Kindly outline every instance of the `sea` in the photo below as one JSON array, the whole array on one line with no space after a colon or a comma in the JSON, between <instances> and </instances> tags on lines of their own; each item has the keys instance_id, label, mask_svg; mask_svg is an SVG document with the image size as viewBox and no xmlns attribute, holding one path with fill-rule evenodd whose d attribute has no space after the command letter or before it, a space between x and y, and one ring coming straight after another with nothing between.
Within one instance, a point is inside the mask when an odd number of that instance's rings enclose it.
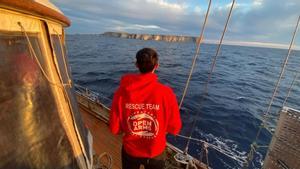
<instances>
[{"instance_id":1,"label":"sea","mask_svg":"<svg viewBox=\"0 0 300 169\"><path fill-rule=\"evenodd\" d=\"M208 165L215 169L235 169L242 168L243 164L235 159L241 159L245 160L264 118L285 58L288 54L288 49L281 49L223 45L217 59L216 65L208 85L208 93L204 92L213 58L216 54L217 44L202 44L186 97L185 97L181 111L181 117L184 124L180 134L187 137L192 133L193 138L204 140L222 150L221 152L209 147L207 154L203 149L203 144L195 140L190 141L188 153L198 159L210 164ZM135 65L135 55L137 51L145 47L150 47L158 50L160 67L156 72L160 82L171 87L176 94L178 102L180 101L196 49L196 44L192 42L183 43L156 41L148 41L107 37L97 34L87 35L67 35L67 51L73 79L75 83L99 93L101 102L110 107L114 91L118 88L121 76L127 73L137 72ZM298 77L292 87L291 82L298 74L300 62L300 51L292 51L284 74L266 122L267 129L263 128L261 133L256 141L261 147L254 153L253 161L249 163L249 168L261 168L267 151L266 147L270 141L281 109L289 89L292 91L284 105L300 110L300 88ZM180 137L168 136L168 141L182 150L186 147L187 139ZM192 130L192 125L196 121L196 127Z\"/></svg>"}]
</instances>

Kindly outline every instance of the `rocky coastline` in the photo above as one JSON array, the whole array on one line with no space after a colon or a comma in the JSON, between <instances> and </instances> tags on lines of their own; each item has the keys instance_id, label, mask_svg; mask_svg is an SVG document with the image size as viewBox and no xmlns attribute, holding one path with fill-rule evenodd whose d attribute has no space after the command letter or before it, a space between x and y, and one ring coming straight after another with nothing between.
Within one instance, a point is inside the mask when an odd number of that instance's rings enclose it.
<instances>
[{"instance_id":1,"label":"rocky coastline","mask_svg":"<svg viewBox=\"0 0 300 169\"><path fill-rule=\"evenodd\" d=\"M131 39L149 40L159 41L174 42L196 42L197 40L197 38L195 37L187 36L169 35L164 35L146 34L134 34L123 32L106 32L101 35L108 37L124 38Z\"/></svg>"}]
</instances>

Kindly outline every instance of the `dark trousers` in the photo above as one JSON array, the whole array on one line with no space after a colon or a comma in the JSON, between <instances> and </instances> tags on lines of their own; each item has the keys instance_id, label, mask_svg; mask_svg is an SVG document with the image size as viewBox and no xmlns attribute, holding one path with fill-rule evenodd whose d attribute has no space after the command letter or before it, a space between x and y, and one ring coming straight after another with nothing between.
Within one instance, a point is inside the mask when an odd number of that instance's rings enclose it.
<instances>
[{"instance_id":1,"label":"dark trousers","mask_svg":"<svg viewBox=\"0 0 300 169\"><path fill-rule=\"evenodd\" d=\"M141 164L142 165L143 165L145 169L163 169L165 166L166 155L165 151L159 155L155 157L151 158L144 158L134 157L130 155L125 152L124 148L122 148L122 169L139 169Z\"/></svg>"}]
</instances>

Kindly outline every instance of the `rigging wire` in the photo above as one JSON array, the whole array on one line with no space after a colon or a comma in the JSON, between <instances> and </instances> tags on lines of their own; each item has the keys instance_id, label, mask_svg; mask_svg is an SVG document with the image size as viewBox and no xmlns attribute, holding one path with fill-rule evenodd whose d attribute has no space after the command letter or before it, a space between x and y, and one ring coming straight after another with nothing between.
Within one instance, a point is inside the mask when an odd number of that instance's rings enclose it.
<instances>
[{"instance_id":1,"label":"rigging wire","mask_svg":"<svg viewBox=\"0 0 300 169\"><path fill-rule=\"evenodd\" d=\"M255 139L251 145L251 148L249 153L248 154L248 159L244 166L244 168L248 168L250 160L251 162L253 158L253 157L252 153L258 148L254 145L256 145L259 137L263 128L265 128L266 123L269 117L269 113L275 97L276 97L279 86L286 68L286 66L288 62L289 57L293 47L295 38L297 33L300 20L300 16L298 16L298 18L295 29L293 33L292 39L289 46L288 52L282 65L281 71L277 81L274 88L272 96L269 102L269 104L267 110L264 114L264 116L262 120L262 122L256 135Z\"/></svg>"},{"instance_id":2,"label":"rigging wire","mask_svg":"<svg viewBox=\"0 0 300 169\"><path fill-rule=\"evenodd\" d=\"M294 85L298 78L299 74L299 72L296 72L293 80L288 90L288 92L282 105L282 107L284 107L287 101L290 96L291 91Z\"/></svg>"},{"instance_id":3,"label":"rigging wire","mask_svg":"<svg viewBox=\"0 0 300 169\"><path fill-rule=\"evenodd\" d=\"M292 39L289 47L288 52L286 56L283 64L282 67L279 77L276 83L275 87L273 91L273 93L268 105L269 105L266 112L265 111L264 116L263 123L265 123L267 121L269 113L275 97L276 97L278 89L284 73L285 71L286 65L287 65L290 54L291 53L294 42L298 29L300 18L300 16L299 15L295 30L294 31ZM256 139L257 139L260 134L261 130L262 129L260 129L257 134Z\"/></svg>"},{"instance_id":4,"label":"rigging wire","mask_svg":"<svg viewBox=\"0 0 300 169\"><path fill-rule=\"evenodd\" d=\"M196 52L193 58L192 64L187 81L186 80L186 84L181 98L179 106L179 109L181 109L184 99L186 95L187 90L189 86L190 81L194 70L195 64L196 66L196 61L200 53L200 48L204 35L204 31L206 27L207 22L209 13L210 11L211 4L211 0L209 0L208 8L207 9L204 22L202 26L201 32L198 40L197 41L197 45Z\"/></svg>"},{"instance_id":5,"label":"rigging wire","mask_svg":"<svg viewBox=\"0 0 300 169\"><path fill-rule=\"evenodd\" d=\"M227 29L228 25L233 9L235 2L235 0L232 0L232 2L230 10L228 14L222 35L219 43L217 49L215 56L214 56L210 71L208 75L208 78L205 85L205 89L202 95L199 105L202 105L202 103L204 99L208 92L208 87L211 77L212 74L214 70L214 68L216 64L217 57L219 54L223 40L225 33ZM192 134L196 126L197 119L195 118L192 125L191 131L188 138L186 146L184 150L184 153L187 154L191 138L192 138ZM199 110L196 114L197 117L199 113Z\"/></svg>"}]
</instances>

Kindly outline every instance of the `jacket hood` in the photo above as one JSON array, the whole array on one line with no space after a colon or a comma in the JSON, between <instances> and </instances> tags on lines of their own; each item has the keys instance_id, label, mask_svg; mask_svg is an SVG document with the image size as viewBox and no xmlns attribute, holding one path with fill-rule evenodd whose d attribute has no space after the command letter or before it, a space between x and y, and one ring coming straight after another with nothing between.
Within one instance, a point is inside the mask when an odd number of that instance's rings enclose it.
<instances>
[{"instance_id":1,"label":"jacket hood","mask_svg":"<svg viewBox=\"0 0 300 169\"><path fill-rule=\"evenodd\" d=\"M137 91L139 92L143 91L147 92L148 91L152 88L154 87L153 83L157 82L157 75L154 73L148 73L144 74L129 74L122 77L121 81L120 88L124 90L130 95L135 95L133 94Z\"/></svg>"}]
</instances>

